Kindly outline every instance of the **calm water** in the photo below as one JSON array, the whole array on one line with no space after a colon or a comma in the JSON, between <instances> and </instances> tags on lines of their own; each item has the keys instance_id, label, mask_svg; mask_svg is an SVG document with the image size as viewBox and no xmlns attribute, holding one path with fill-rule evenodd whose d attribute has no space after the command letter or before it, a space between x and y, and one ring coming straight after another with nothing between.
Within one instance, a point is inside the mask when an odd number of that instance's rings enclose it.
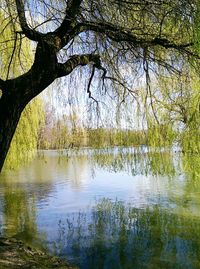
<instances>
[{"instance_id":1,"label":"calm water","mask_svg":"<svg viewBox=\"0 0 200 269\"><path fill-rule=\"evenodd\" d=\"M112 149L105 151L82 151L77 154L58 153L54 151L44 151L30 164L17 171L6 171L0 177L0 233L7 236L14 236L27 242L47 249L83 269L96 269L171 268L200 268L200 156L181 156L177 153L163 152L148 152L145 148L142 153L132 149Z\"/></svg>"}]
</instances>

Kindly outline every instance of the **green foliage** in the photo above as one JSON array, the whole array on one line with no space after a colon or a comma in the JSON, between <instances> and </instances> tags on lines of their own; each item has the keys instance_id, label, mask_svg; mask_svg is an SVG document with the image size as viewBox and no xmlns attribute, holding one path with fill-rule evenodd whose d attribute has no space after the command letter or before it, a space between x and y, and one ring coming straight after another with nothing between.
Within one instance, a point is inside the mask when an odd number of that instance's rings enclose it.
<instances>
[{"instance_id":1,"label":"green foliage","mask_svg":"<svg viewBox=\"0 0 200 269\"><path fill-rule=\"evenodd\" d=\"M177 75L177 77L172 77L170 74L165 76L160 77L158 81L151 85L151 100L149 105L144 105L146 114L147 128L147 144L154 147L172 146L174 144L178 144L184 152L199 152L200 148L200 96L199 88L200 82L197 71L188 65L183 65L185 75Z\"/></svg>"},{"instance_id":2,"label":"green foliage","mask_svg":"<svg viewBox=\"0 0 200 269\"><path fill-rule=\"evenodd\" d=\"M196 2L196 9L194 13L194 41L196 52L199 53L200 51L200 1L198 0L194 1Z\"/></svg>"},{"instance_id":3,"label":"green foliage","mask_svg":"<svg viewBox=\"0 0 200 269\"><path fill-rule=\"evenodd\" d=\"M162 124L150 124L148 128L147 135L147 143L149 146L156 147L165 147L172 146L174 141L175 141L176 135L174 131L170 125L164 124L160 125Z\"/></svg>"},{"instance_id":4,"label":"green foliage","mask_svg":"<svg viewBox=\"0 0 200 269\"><path fill-rule=\"evenodd\" d=\"M9 169L13 169L18 167L22 164L32 159L35 153L37 146L40 124L42 123L44 114L43 103L40 98L36 98L24 109L11 145L5 164L5 168ZM0 20L2 28L3 29L0 36L0 40L2 44L2 55L0 68L1 78L14 77L19 75L23 72L27 71L32 66L33 56L30 52L31 42L26 39L17 39L15 44L14 31L19 28L18 24L13 22L7 14L4 14L1 9L0 16ZM10 10L11 14L12 12L11 8Z\"/></svg>"},{"instance_id":5,"label":"green foliage","mask_svg":"<svg viewBox=\"0 0 200 269\"><path fill-rule=\"evenodd\" d=\"M200 95L199 88L200 82L199 78L194 77L196 78L192 80L192 86L190 90L190 98L187 98L187 120L185 124L184 128L180 135L180 143L184 152L200 153Z\"/></svg>"},{"instance_id":6,"label":"green foliage","mask_svg":"<svg viewBox=\"0 0 200 269\"><path fill-rule=\"evenodd\" d=\"M40 132L38 144L39 149L61 149L85 146L86 133L85 131L76 120L76 117L72 118L70 117L63 117L63 119L57 119L53 111L48 111L46 110L44 123L41 127Z\"/></svg>"},{"instance_id":7,"label":"green foliage","mask_svg":"<svg viewBox=\"0 0 200 269\"><path fill-rule=\"evenodd\" d=\"M198 188L196 189L198 192L200 181L200 158L199 154L195 154L191 153L193 154L183 154L182 159L182 165L185 175L186 173L186 177L188 180L188 186L190 183L190 188L194 188L195 185Z\"/></svg>"},{"instance_id":8,"label":"green foliage","mask_svg":"<svg viewBox=\"0 0 200 269\"><path fill-rule=\"evenodd\" d=\"M36 153L38 141L39 133L40 126L43 121L44 110L43 109L43 103L38 97L28 105L23 112L16 131L11 144L8 155L6 159L5 168L12 169L16 168L32 159Z\"/></svg>"},{"instance_id":9,"label":"green foliage","mask_svg":"<svg viewBox=\"0 0 200 269\"><path fill-rule=\"evenodd\" d=\"M200 153L200 131L195 129L192 129L188 128L188 129L184 131L181 135L181 145L183 152L188 153Z\"/></svg>"},{"instance_id":10,"label":"green foliage","mask_svg":"<svg viewBox=\"0 0 200 269\"><path fill-rule=\"evenodd\" d=\"M43 118L43 112L39 101L34 101L24 112L10 150L7 161L7 167L13 167L20 164L23 155L26 160L30 159L37 145L43 149L53 149L86 146L97 148L113 146L134 146L143 144L154 147L169 147L178 141L184 151L200 152L199 127L199 103L200 97L198 87L199 82L197 78L198 74L194 74L189 61L182 56L192 58L193 50L192 46L178 46L195 42L195 51L199 53L200 27L200 4L198 0L193 2L181 0L182 1L154 2L145 4L141 1L134 3L127 1L113 1L112 10L110 6L110 1L104 1L104 5L99 1L83 1L87 11L83 16L88 20L92 19L93 23L102 21L119 26L119 34L122 28L125 32L133 34L137 46L126 43L116 42L116 37L112 39L112 34L97 39L98 33L87 34L82 41L77 41L76 37L68 52L67 57L80 46L83 51L95 51L101 55L101 59L109 74L117 79L113 83L104 81L107 86L110 97L117 102L118 111L122 103L128 100L127 108L130 109L131 104L130 99L135 100L142 106L141 114L146 113L145 131L131 130L120 130L105 128L85 128L77 122L76 115L72 119L55 120L51 126L45 123L41 130L39 125ZM29 70L33 61L33 46L27 38L20 36L19 31L19 26L14 19L16 11L13 11L14 5L6 8L9 14L1 12L0 19L2 30L0 40L2 44L1 77L5 79L17 76ZM30 16L34 16L41 9L41 17L46 18L46 22L51 21L49 15L53 10L56 20L64 7L65 1L57 1L51 2L47 10L42 0L38 8L35 1L30 7ZM150 82L148 78L153 77L153 90L148 86L145 93L133 88L132 74L142 76L141 67L145 70L146 84ZM95 94L99 93L99 87L93 87L92 94L96 98ZM175 50L171 50L173 41ZM174 75L180 72L182 76ZM81 47L78 42L84 43ZM169 74L168 70L175 71ZM123 82L118 84L118 80Z\"/></svg>"},{"instance_id":11,"label":"green foliage","mask_svg":"<svg viewBox=\"0 0 200 269\"><path fill-rule=\"evenodd\" d=\"M65 120L61 121L59 120L52 126L43 126L40 137L39 146L40 149L61 149L73 147L81 147L101 148L117 146L136 146L146 144L146 135L144 131L131 130L127 130L110 128L111 129L100 127L102 128L84 128L80 126L76 125L76 128L69 128L69 122Z\"/></svg>"},{"instance_id":12,"label":"green foliage","mask_svg":"<svg viewBox=\"0 0 200 269\"><path fill-rule=\"evenodd\" d=\"M14 18L13 9L12 11L13 6L11 5L9 8L9 15L1 9L0 12L0 17L1 29L2 29L0 37L1 47L1 57L0 74L2 79L12 78L20 75L29 70L33 62L33 54L31 49L31 46L33 50L33 45L29 39L21 37L14 32L20 30L18 23L15 22Z\"/></svg>"},{"instance_id":13,"label":"green foliage","mask_svg":"<svg viewBox=\"0 0 200 269\"><path fill-rule=\"evenodd\" d=\"M131 146L135 146L145 144L145 132L141 131L134 130L116 129L96 128L98 129L87 129L88 141L87 145L90 147L97 148L107 147L112 146L126 146L124 147Z\"/></svg>"}]
</instances>

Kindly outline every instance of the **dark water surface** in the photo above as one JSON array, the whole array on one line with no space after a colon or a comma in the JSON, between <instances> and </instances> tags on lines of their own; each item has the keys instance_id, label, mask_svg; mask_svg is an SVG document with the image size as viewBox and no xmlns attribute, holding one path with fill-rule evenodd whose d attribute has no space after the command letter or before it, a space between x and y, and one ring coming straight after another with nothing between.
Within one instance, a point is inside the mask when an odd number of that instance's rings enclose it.
<instances>
[{"instance_id":1,"label":"dark water surface","mask_svg":"<svg viewBox=\"0 0 200 269\"><path fill-rule=\"evenodd\" d=\"M87 152L82 149L78 154L52 151L44 151L30 164L17 171L6 171L0 177L0 233L6 236L13 236L34 245L49 249L52 253L70 261L84 269L93 268L97 269L170 268L200 268L200 156L182 156L177 153L163 152L150 152L145 149L141 152L134 149L111 149L103 151L91 150Z\"/></svg>"}]
</instances>

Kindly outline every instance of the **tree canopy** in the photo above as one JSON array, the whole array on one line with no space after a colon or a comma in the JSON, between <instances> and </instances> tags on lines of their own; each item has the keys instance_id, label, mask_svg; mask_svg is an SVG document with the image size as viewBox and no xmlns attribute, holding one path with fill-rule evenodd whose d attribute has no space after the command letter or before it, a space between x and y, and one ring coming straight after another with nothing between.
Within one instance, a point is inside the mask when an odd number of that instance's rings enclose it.
<instances>
[{"instance_id":1,"label":"tree canopy","mask_svg":"<svg viewBox=\"0 0 200 269\"><path fill-rule=\"evenodd\" d=\"M1 91L0 106L0 169L2 167L18 122L24 108L31 100L57 79L71 74L76 69L80 67L87 82L84 88L89 98L98 106L98 100L103 100L107 96L115 100L119 106L131 100L140 100L141 88L145 85L145 92L142 96L144 105L159 124L159 117L154 102L156 98L160 100L161 94L152 93L151 82L166 81L174 77L176 81L180 82L179 78L191 78L191 72L196 74L198 69L199 53L200 18L199 13L200 4L198 0L176 0L172 1L164 0L144 0L130 1L108 0L63 0L59 1L43 0L14 0L1 0L0 10L2 14L1 33L3 39L1 43L1 55L9 54L9 61L1 61L0 87ZM29 40L30 44L30 51L31 64L27 71L23 66L23 44ZM17 64L20 68L18 74L14 73L13 69ZM181 92L180 83L176 83L177 93ZM7 36L7 27L11 30ZM74 94L79 95L80 88Z\"/></svg>"}]
</instances>

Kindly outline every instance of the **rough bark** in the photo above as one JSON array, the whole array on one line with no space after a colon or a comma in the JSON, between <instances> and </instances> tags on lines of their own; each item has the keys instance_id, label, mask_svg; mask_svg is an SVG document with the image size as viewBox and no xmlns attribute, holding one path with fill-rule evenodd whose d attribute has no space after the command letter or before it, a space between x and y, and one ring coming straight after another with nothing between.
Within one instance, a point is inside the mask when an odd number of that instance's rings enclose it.
<instances>
[{"instance_id":1,"label":"rough bark","mask_svg":"<svg viewBox=\"0 0 200 269\"><path fill-rule=\"evenodd\" d=\"M2 168L12 140L14 134L22 111L22 109L12 98L6 97L3 96L0 100L0 172Z\"/></svg>"}]
</instances>

